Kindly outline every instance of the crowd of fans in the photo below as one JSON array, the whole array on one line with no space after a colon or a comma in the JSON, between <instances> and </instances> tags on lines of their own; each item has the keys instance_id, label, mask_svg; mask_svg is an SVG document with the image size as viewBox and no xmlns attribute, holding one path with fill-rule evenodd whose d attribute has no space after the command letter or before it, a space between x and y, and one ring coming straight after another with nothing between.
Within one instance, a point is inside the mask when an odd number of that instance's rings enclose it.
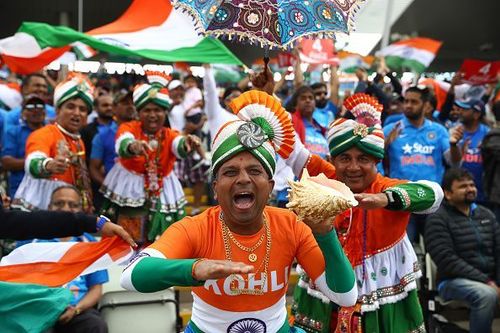
<instances>
[{"instance_id":1,"label":"crowd of fans","mask_svg":"<svg viewBox=\"0 0 500 333\"><path fill-rule=\"evenodd\" d=\"M8 81L20 80L21 105L10 108L4 102L0 114L2 194L7 209L103 212L130 232L138 243L146 245L172 223L185 216L185 200L181 188L192 187L194 196L190 213L195 216L202 210L202 195L208 194L210 202L214 203L209 178L211 142L223 123L237 118L229 111L229 103L247 89L259 85L258 79L244 80L235 86L218 87L211 67L207 64L203 79L184 72L164 84L168 92L168 101L160 109L139 106L133 87L146 81L143 77L133 75L96 77L91 79L94 91L75 84L58 95L53 93L58 82L57 73L35 73L22 78L9 76ZM404 89L398 77L387 68L382 59L372 80L364 68L356 70L358 81L354 90L341 92L337 68L331 65L329 82L304 82L300 61L295 62L293 82L279 81L272 89L290 114L297 136L308 151L325 159L329 159L327 132L329 124L335 119L353 117L342 101L352 94L365 93L374 97L383 105L382 123L385 140L385 158L379 161L378 171L389 177L413 181L426 180L442 184L446 199L438 213L429 216L412 214L407 230L408 236L416 246L421 236L425 241L425 247L438 267L439 292L447 299L462 299L471 304L471 332L486 332L491 329L491 323L500 295L500 134L500 100L493 86L484 87L482 96L456 98L455 89L461 82L460 72L454 76L444 101L438 101L434 85L413 85ZM101 324L92 309L100 297L100 286L108 279L104 272L74 282L70 285L82 293L61 317L58 329L62 329L83 311L97 327ZM165 127L172 151L178 134L184 135L186 145L158 158L156 165L146 158L127 165L123 158L137 157L152 147L136 144L141 136L148 136L148 125L154 133L159 123ZM278 158L272 204L281 207L286 206L288 181L294 178L294 171ZM133 202L133 188L123 189L133 175L144 174L142 180L146 201ZM163 177L163 197L152 184L155 172ZM56 127L71 139L62 144L56 134L50 134ZM81 91L80 99L65 98L65 94L72 89ZM141 125L144 133L134 132L134 122ZM136 141L127 143L127 133L134 133ZM137 220L141 221L139 229L130 225ZM84 235L86 241L93 240L90 235ZM86 99L85 93L92 93L92 98ZM163 144L161 136L156 144Z\"/></svg>"}]
</instances>

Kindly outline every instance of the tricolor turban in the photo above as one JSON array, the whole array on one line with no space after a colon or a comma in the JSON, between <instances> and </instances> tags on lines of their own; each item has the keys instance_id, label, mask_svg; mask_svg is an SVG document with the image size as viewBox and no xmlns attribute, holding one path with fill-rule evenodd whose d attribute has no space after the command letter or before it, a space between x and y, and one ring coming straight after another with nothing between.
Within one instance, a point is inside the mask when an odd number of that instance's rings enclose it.
<instances>
[{"instance_id":1,"label":"tricolor turban","mask_svg":"<svg viewBox=\"0 0 500 333\"><path fill-rule=\"evenodd\" d=\"M88 79L83 76L79 74L70 74L66 80L57 85L54 91L54 106L59 107L64 103L69 100L74 98L78 98L82 99L85 103L87 107L89 112L91 112L93 108L93 86Z\"/></svg>"},{"instance_id":2,"label":"tricolor turban","mask_svg":"<svg viewBox=\"0 0 500 333\"><path fill-rule=\"evenodd\" d=\"M214 139L212 147L212 173L215 174L222 164L240 152L249 151L263 166L270 177L274 175L276 164L276 152L285 159L289 156L293 148L295 138L292 124L287 113L277 99L262 91L251 90L232 100L229 106L232 110L241 120L231 121L222 126Z\"/></svg>"},{"instance_id":3,"label":"tricolor turban","mask_svg":"<svg viewBox=\"0 0 500 333\"><path fill-rule=\"evenodd\" d=\"M146 75L150 84L141 84L135 87L133 94L133 101L138 111L148 103L153 103L159 106L164 109L169 108L171 104L171 100L165 88L168 84L169 78L167 75L161 72L151 71L146 71Z\"/></svg>"},{"instance_id":4,"label":"tricolor turban","mask_svg":"<svg viewBox=\"0 0 500 333\"><path fill-rule=\"evenodd\" d=\"M380 123L380 117L383 107L375 98L365 94L355 94L345 100L344 105L354 116L356 120L341 118L331 123L328 132L328 138L329 148L331 156L336 156L344 152L353 147L355 147L368 154L380 159L384 158L384 135Z\"/></svg>"}]
</instances>

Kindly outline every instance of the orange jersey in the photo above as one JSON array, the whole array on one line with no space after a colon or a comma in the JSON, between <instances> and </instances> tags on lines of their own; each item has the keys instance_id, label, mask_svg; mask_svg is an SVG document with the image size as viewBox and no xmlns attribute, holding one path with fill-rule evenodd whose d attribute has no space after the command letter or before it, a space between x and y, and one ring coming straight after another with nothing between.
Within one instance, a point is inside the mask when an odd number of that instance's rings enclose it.
<instances>
[{"instance_id":1,"label":"orange jersey","mask_svg":"<svg viewBox=\"0 0 500 333\"><path fill-rule=\"evenodd\" d=\"M176 160L176 156L172 150L172 146L174 139L180 135L178 131L168 128L161 128L154 136L161 148L159 155L159 164L164 176L168 175L173 169L174 164ZM128 133L132 134L135 140L142 140L148 143L151 139L151 136L146 135L142 129L141 122L139 121L130 121L120 125L116 134L117 141L122 135ZM141 174L145 174L146 158L142 154L137 156L129 157L120 157L120 163L128 170ZM156 149L148 152L149 159L154 160L156 157Z\"/></svg>"},{"instance_id":2,"label":"orange jersey","mask_svg":"<svg viewBox=\"0 0 500 333\"><path fill-rule=\"evenodd\" d=\"M80 138L76 139L65 134L60 130L56 124L50 124L31 133L28 138L26 144L26 157L30 158L31 155L36 157L37 153L41 153L46 157L54 158L61 155L70 158L72 156L85 159L85 148L83 142ZM69 184L75 185L76 181L75 176L75 166L71 163L64 173L51 175L50 179L63 181Z\"/></svg>"},{"instance_id":3,"label":"orange jersey","mask_svg":"<svg viewBox=\"0 0 500 333\"><path fill-rule=\"evenodd\" d=\"M229 288L230 278L206 281L205 286L193 287L193 293L206 303L218 309L239 312L266 310L285 298L290 271L295 258L311 278L316 279L325 271L325 263L321 251L308 226L298 221L295 215L289 211L280 208L266 207L264 213L271 231L271 249L267 279L263 295L232 295ZM191 258L204 258L220 260L226 259L220 218L221 209L218 205L195 217L188 217L174 224L150 247L161 252L165 257L174 259ZM255 251L259 259L253 264L248 259L248 253L238 248L234 243L230 241L233 261L238 261L253 265L257 270L265 256L266 250L266 240ZM259 290L263 280L263 268L256 273L252 273L244 276L245 282L240 284L240 288L251 289L256 285ZM257 234L248 236L232 234L243 245L249 247L256 244L264 231L263 227Z\"/></svg>"}]
</instances>

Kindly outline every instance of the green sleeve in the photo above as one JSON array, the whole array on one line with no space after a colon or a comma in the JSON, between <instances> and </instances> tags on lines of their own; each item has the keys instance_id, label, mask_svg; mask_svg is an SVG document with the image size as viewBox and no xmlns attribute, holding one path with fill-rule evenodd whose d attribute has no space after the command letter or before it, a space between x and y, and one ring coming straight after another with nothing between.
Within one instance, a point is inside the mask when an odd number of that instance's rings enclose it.
<instances>
[{"instance_id":1,"label":"green sleeve","mask_svg":"<svg viewBox=\"0 0 500 333\"><path fill-rule=\"evenodd\" d=\"M188 154L185 145L185 139L183 136L179 141L177 146L177 150L178 156L180 156L182 158L186 158Z\"/></svg>"},{"instance_id":2,"label":"green sleeve","mask_svg":"<svg viewBox=\"0 0 500 333\"><path fill-rule=\"evenodd\" d=\"M134 156L134 155L129 152L128 147L134 140L133 138L124 138L120 143L118 153L119 156L122 157L128 158Z\"/></svg>"},{"instance_id":3,"label":"green sleeve","mask_svg":"<svg viewBox=\"0 0 500 333\"><path fill-rule=\"evenodd\" d=\"M325 272L327 285L331 291L338 293L342 293L349 292L353 287L355 283L355 275L354 271L341 246L335 231L333 230L324 235L314 235L319 246L323 254L325 261Z\"/></svg>"},{"instance_id":4,"label":"green sleeve","mask_svg":"<svg viewBox=\"0 0 500 333\"><path fill-rule=\"evenodd\" d=\"M29 165L29 171L31 175L35 178L45 178L49 176L50 174L45 171L43 167L43 162L48 158L42 157L38 158L34 158L30 160Z\"/></svg>"},{"instance_id":5,"label":"green sleeve","mask_svg":"<svg viewBox=\"0 0 500 333\"><path fill-rule=\"evenodd\" d=\"M443 197L441 187L436 183L428 181L419 181L415 182L410 182L394 186L382 191L388 195L389 203L386 209L393 210L399 210L413 212L420 212L432 210L434 207L438 207Z\"/></svg>"},{"instance_id":6,"label":"green sleeve","mask_svg":"<svg viewBox=\"0 0 500 333\"><path fill-rule=\"evenodd\" d=\"M175 286L199 286L204 284L204 281L197 281L192 278L192 266L197 259L167 259L151 257L142 258L133 269L131 276L131 281L136 290L140 292L154 292L166 289Z\"/></svg>"}]
</instances>

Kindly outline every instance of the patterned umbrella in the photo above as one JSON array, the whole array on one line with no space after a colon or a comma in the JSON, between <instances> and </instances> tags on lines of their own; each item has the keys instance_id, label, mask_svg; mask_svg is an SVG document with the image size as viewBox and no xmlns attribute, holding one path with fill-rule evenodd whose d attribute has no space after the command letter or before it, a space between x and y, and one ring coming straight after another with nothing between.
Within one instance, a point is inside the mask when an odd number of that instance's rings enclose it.
<instances>
[{"instance_id":1,"label":"patterned umbrella","mask_svg":"<svg viewBox=\"0 0 500 333\"><path fill-rule=\"evenodd\" d=\"M336 32L348 33L353 26L353 17L359 8L359 4L366 0L230 0L175 0L174 5L188 13L194 20L197 27L206 34L218 37L225 37L231 40L235 39L239 41L246 40L252 43L259 43L261 47L289 49L292 42L298 38L311 35L318 35L322 37L333 37Z\"/></svg>"}]
</instances>

